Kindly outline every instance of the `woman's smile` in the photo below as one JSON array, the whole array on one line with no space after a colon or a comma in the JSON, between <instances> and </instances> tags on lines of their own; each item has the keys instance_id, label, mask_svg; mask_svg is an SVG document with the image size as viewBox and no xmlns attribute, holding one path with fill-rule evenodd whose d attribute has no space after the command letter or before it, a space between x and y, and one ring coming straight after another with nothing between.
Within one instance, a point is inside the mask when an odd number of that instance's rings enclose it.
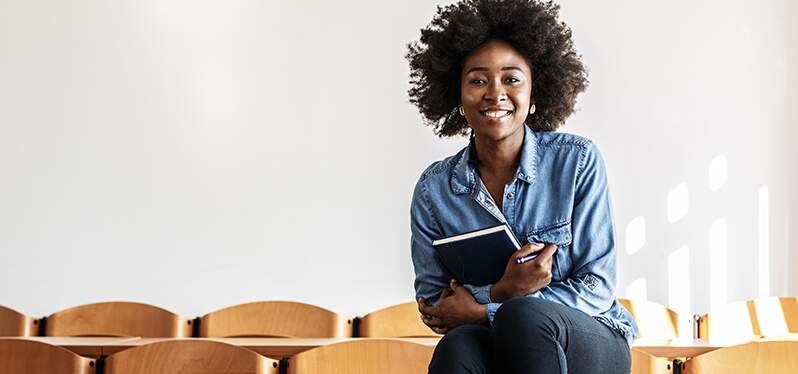
<instances>
[{"instance_id":1,"label":"woman's smile","mask_svg":"<svg viewBox=\"0 0 798 374\"><path fill-rule=\"evenodd\" d=\"M502 120L512 115L513 111L512 110L494 109L486 109L478 112L484 116L491 120Z\"/></svg>"}]
</instances>

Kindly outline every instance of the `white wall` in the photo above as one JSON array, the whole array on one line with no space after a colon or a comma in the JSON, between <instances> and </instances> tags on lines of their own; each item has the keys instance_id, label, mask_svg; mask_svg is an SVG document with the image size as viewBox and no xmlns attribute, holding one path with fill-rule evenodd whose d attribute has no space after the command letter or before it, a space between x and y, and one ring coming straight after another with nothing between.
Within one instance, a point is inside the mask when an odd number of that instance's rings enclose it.
<instances>
[{"instance_id":1,"label":"white wall","mask_svg":"<svg viewBox=\"0 0 798 374\"><path fill-rule=\"evenodd\" d=\"M0 0L0 180L0 303L36 316L74 305L109 299L132 299L155 304L192 316L237 303L261 299L293 299L321 305L344 314L355 314L411 299L413 274L409 258L408 206L413 185L424 166L463 147L464 139L442 140L433 137L407 99L406 45L432 17L436 5L428 2L314 1L139 1L122 3ZM795 93L798 32L788 21L797 8L791 1L591 2L564 0L562 17L573 27L577 46L591 70L591 87L565 130L590 136L600 145L609 167L619 238L619 296L645 293L649 299L702 313L710 307L710 283L728 288L728 301L757 296L758 190L767 185L769 201L770 294L798 293L797 258L788 252L789 226L798 233L798 202L790 192L798 183L794 163L798 156L788 143L796 137ZM726 221L727 280L711 283L709 276L709 227L718 219ZM686 215L672 224L667 218L667 194L685 182L690 201ZM637 216L645 221L645 244L634 254L627 254L626 225ZM716 191L708 190L709 163L718 155L726 159L726 182ZM685 244L690 266L668 269L668 257ZM691 286L682 291L673 275L689 274Z\"/></svg>"},{"instance_id":2,"label":"white wall","mask_svg":"<svg viewBox=\"0 0 798 374\"><path fill-rule=\"evenodd\" d=\"M795 183L791 178L798 155L790 144L798 116L794 112L796 75L794 70L798 31L788 18L796 14L794 2L701 1L651 2L618 1L608 2L568 2L562 9L576 34L577 44L591 70L592 87L581 101L581 109L567 129L588 135L601 145L610 169L619 242L619 295L632 296L647 294L648 298L683 311L706 312L714 304L756 297L760 293L759 246L769 254L769 265L765 267L769 295L789 294L788 264L798 264L787 251L790 204L794 218L798 212L795 202L790 202ZM627 226L638 216L645 222L645 244L631 255L627 236L634 226ZM668 211L668 195L686 189L687 213L671 222ZM761 222L759 210L760 188L767 187L768 219ZM712 160L718 176L715 187L711 185Z\"/></svg>"},{"instance_id":3,"label":"white wall","mask_svg":"<svg viewBox=\"0 0 798 374\"><path fill-rule=\"evenodd\" d=\"M795 264L798 264L798 251L794 250L794 246L798 243L798 193L790 193L792 200L789 211L789 217L790 231L791 235L787 235L788 239L787 246L790 256L787 260L788 266L789 287L788 292L792 295L798 294L798 271ZM792 104L788 108L791 117L788 121L788 125L792 132L787 134L785 143L794 142L798 137L798 114L795 113L796 109L793 103L798 103L798 91L794 87L798 86L798 71L794 66L789 71L787 80L792 88L787 97L787 102ZM798 186L798 149L791 147L792 156L787 167L791 175L791 191L795 191ZM790 42L793 47L789 50L790 56L789 62L795 63L798 59L798 48L794 47L798 42L798 24L791 23ZM798 14L798 3L794 2L790 2L787 9L788 14Z\"/></svg>"}]
</instances>

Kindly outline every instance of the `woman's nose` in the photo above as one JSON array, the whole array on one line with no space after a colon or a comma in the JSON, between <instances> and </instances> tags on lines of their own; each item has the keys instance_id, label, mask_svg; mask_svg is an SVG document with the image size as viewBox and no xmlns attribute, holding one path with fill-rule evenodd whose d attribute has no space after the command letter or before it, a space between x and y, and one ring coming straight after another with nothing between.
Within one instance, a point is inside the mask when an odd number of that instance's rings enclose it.
<instances>
[{"instance_id":1,"label":"woman's nose","mask_svg":"<svg viewBox=\"0 0 798 374\"><path fill-rule=\"evenodd\" d=\"M484 99L489 102L496 102L505 101L507 97L506 91L503 85L499 82L492 82L488 84Z\"/></svg>"}]
</instances>

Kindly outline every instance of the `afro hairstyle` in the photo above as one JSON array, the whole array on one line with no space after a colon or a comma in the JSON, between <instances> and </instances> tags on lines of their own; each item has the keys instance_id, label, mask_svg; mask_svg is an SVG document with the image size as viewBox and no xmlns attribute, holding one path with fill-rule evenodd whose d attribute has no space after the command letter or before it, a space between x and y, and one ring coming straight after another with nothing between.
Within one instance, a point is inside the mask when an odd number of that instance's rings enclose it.
<instances>
[{"instance_id":1,"label":"afro hairstyle","mask_svg":"<svg viewBox=\"0 0 798 374\"><path fill-rule=\"evenodd\" d=\"M457 3L443 7L439 6L436 15L428 26L421 30L421 40L409 43L407 57L410 64L410 102L417 106L424 119L425 124L431 126L438 136L447 137L458 135L469 135L470 129L465 119L457 110L460 100L460 82L464 62L471 52L488 41L501 40L510 43L527 61L533 73L533 101L537 110L526 118L526 124L536 131L556 131L574 111L577 95L585 90L588 84L587 71L574 47L570 28L559 20L559 6L550 1L528 0L463 0Z\"/></svg>"}]
</instances>

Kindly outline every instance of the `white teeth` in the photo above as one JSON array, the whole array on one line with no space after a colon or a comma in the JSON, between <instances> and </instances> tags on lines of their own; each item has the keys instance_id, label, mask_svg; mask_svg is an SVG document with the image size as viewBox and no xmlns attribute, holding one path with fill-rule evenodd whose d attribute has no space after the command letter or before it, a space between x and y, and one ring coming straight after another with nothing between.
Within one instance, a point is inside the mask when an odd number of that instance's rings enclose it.
<instances>
[{"instance_id":1,"label":"white teeth","mask_svg":"<svg viewBox=\"0 0 798 374\"><path fill-rule=\"evenodd\" d=\"M487 112L483 112L485 116L493 118L500 118L509 115L510 111L485 111Z\"/></svg>"}]
</instances>

